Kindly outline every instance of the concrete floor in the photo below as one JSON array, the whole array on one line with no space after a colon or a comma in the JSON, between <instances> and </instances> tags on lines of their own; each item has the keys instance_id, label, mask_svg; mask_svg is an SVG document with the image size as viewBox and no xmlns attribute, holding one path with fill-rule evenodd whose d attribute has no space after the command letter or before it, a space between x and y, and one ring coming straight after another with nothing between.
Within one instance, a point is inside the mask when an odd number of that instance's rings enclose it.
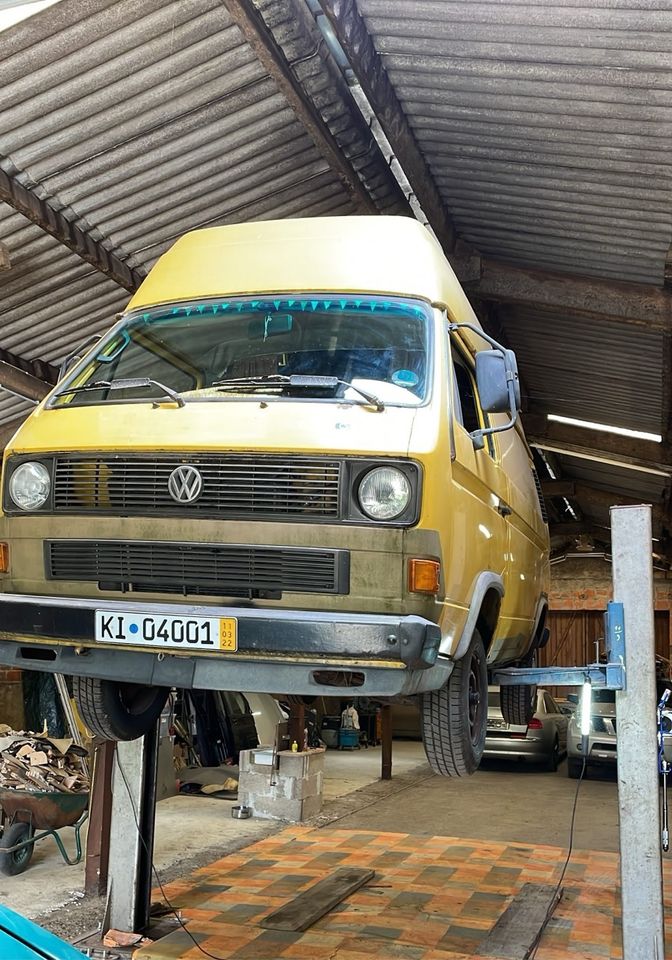
<instances>
[{"instance_id":1,"label":"concrete floor","mask_svg":"<svg viewBox=\"0 0 672 960\"><path fill-rule=\"evenodd\" d=\"M187 860L193 866L221 857L225 852L260 839L281 826L277 823L259 820L237 821L230 817L231 802L199 796L179 795L161 801L157 806L155 846L155 865L162 876L167 870L172 874ZM69 867L64 864L53 841L49 838L36 845L31 863L27 871L16 878L0 875L0 902L31 918L51 913L67 903L81 899L83 886L83 865ZM374 747L357 751L328 751L324 792L325 802L345 796L376 782L380 778L381 750ZM421 744L403 740L394 746L394 771L396 775L405 774L424 760ZM75 848L73 831L66 829L61 834L69 854L73 857Z\"/></svg>"}]
</instances>

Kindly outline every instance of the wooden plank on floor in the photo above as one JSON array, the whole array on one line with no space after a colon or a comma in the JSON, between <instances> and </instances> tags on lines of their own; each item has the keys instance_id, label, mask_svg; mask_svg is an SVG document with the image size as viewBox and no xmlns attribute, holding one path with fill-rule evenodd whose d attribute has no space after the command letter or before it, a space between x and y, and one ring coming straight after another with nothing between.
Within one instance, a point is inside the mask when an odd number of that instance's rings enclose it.
<instances>
[{"instance_id":1,"label":"wooden plank on floor","mask_svg":"<svg viewBox=\"0 0 672 960\"><path fill-rule=\"evenodd\" d=\"M289 902L260 921L260 926L271 929L296 932L304 931L350 895L374 877L375 872L369 869L355 868L340 868L299 895Z\"/></svg>"},{"instance_id":2,"label":"wooden plank on floor","mask_svg":"<svg viewBox=\"0 0 672 960\"><path fill-rule=\"evenodd\" d=\"M496 957L502 960L527 960L540 932L557 905L560 896L552 886L526 883L494 925L488 936L480 945L474 956L479 957Z\"/></svg>"}]
</instances>

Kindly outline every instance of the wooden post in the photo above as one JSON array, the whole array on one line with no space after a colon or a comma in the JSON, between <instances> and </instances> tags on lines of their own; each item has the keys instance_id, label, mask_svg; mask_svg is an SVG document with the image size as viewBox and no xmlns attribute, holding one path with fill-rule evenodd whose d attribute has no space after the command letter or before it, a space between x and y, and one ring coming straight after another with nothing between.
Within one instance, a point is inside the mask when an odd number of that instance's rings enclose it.
<instances>
[{"instance_id":1,"label":"wooden post","mask_svg":"<svg viewBox=\"0 0 672 960\"><path fill-rule=\"evenodd\" d=\"M382 706L382 761L381 780L389 780L392 778L392 727L391 704L386 704Z\"/></svg>"},{"instance_id":2,"label":"wooden post","mask_svg":"<svg viewBox=\"0 0 672 960\"><path fill-rule=\"evenodd\" d=\"M290 703L290 714L288 724L288 729L290 748L292 743L296 741L299 751L303 751L305 735L305 706L302 704Z\"/></svg>"},{"instance_id":3,"label":"wooden post","mask_svg":"<svg viewBox=\"0 0 672 960\"><path fill-rule=\"evenodd\" d=\"M107 886L110 844L110 831L112 800L111 778L115 746L115 742L96 740L95 747L85 863L85 893L89 896L101 896L106 892Z\"/></svg>"}]
</instances>

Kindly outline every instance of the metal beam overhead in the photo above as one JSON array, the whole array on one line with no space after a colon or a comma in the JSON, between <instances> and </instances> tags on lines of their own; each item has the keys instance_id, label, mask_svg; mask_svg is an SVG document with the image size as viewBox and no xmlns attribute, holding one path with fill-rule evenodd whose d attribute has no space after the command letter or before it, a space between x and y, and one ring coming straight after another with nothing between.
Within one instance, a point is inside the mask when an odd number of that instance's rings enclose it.
<instances>
[{"instance_id":1,"label":"metal beam overhead","mask_svg":"<svg viewBox=\"0 0 672 960\"><path fill-rule=\"evenodd\" d=\"M355 0L320 0L320 5L331 23L342 47L420 204L446 254L452 254L456 243L456 232L449 213L442 200L432 174L425 160L386 72L382 59L375 48L364 21L359 12Z\"/></svg>"},{"instance_id":2,"label":"metal beam overhead","mask_svg":"<svg viewBox=\"0 0 672 960\"><path fill-rule=\"evenodd\" d=\"M464 284L467 294L479 300L492 300L505 303L524 304L560 308L588 318L599 317L667 332L672 329L672 294L668 290L650 285L588 278L531 268L525 269L485 258L481 263L481 275L478 281Z\"/></svg>"},{"instance_id":3,"label":"metal beam overhead","mask_svg":"<svg viewBox=\"0 0 672 960\"><path fill-rule=\"evenodd\" d=\"M307 99L290 66L284 53L276 43L261 15L251 0L225 0L225 5L231 18L236 24L263 66L273 78L327 163L337 175L348 192L360 205L363 212L375 213L376 209L370 196L351 166L345 158L339 146L311 101Z\"/></svg>"},{"instance_id":4,"label":"metal beam overhead","mask_svg":"<svg viewBox=\"0 0 672 960\"><path fill-rule=\"evenodd\" d=\"M146 276L144 271L130 267L79 226L72 222L50 201L40 197L32 190L19 181L16 172L12 175L0 168L0 201L4 202L62 243L85 261L126 289L134 292Z\"/></svg>"}]
</instances>

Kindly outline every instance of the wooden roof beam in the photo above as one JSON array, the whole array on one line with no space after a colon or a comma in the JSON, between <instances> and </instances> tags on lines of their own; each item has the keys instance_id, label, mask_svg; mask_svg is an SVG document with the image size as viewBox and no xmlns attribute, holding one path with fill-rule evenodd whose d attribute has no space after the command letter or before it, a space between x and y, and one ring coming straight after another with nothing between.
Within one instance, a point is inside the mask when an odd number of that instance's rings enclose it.
<instances>
[{"instance_id":1,"label":"wooden roof beam","mask_svg":"<svg viewBox=\"0 0 672 960\"><path fill-rule=\"evenodd\" d=\"M136 290L146 275L144 270L130 267L115 254L92 237L90 233L68 219L54 202L39 196L36 191L27 187L18 177L19 170L11 174L0 168L0 202L4 202L68 248L82 259L126 289L132 292Z\"/></svg>"},{"instance_id":2,"label":"wooden roof beam","mask_svg":"<svg viewBox=\"0 0 672 960\"><path fill-rule=\"evenodd\" d=\"M616 505L638 505L646 501L616 493L588 484L566 479L560 480L546 480L541 482L542 490L546 498L563 497L570 499L576 499L583 504L591 504L607 508ZM651 503L653 519L660 521L672 520L668 511L661 503Z\"/></svg>"},{"instance_id":3,"label":"wooden roof beam","mask_svg":"<svg viewBox=\"0 0 672 960\"><path fill-rule=\"evenodd\" d=\"M481 259L479 280L463 281L467 294L476 299L556 308L589 319L607 319L663 331L672 331L672 294L668 290L644 284L630 283L578 276L535 269L524 269L493 260Z\"/></svg>"},{"instance_id":4,"label":"wooden roof beam","mask_svg":"<svg viewBox=\"0 0 672 960\"><path fill-rule=\"evenodd\" d=\"M446 254L450 256L456 250L457 236L453 222L412 130L386 71L383 58L377 51L357 6L356 0L320 0L321 7L331 23L341 46L422 209Z\"/></svg>"},{"instance_id":5,"label":"wooden roof beam","mask_svg":"<svg viewBox=\"0 0 672 960\"><path fill-rule=\"evenodd\" d=\"M524 418L525 430L529 444L540 449L566 455L667 477L672 476L672 447L668 444L642 440L596 430L583 428L548 420L545 416L528 412Z\"/></svg>"}]
</instances>

